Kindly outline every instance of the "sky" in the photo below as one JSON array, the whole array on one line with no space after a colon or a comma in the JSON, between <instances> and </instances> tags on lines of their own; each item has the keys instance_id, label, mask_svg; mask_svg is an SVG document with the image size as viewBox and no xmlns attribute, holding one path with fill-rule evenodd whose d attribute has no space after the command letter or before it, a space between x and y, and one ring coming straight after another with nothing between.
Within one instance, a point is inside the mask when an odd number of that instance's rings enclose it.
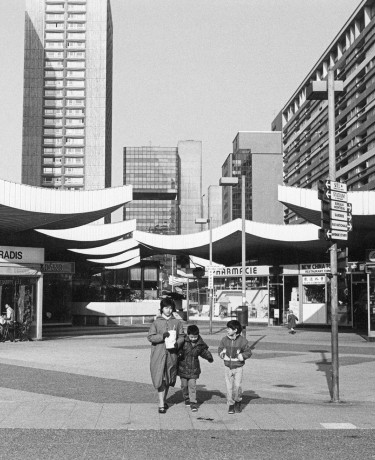
<instances>
[{"instance_id":1,"label":"sky","mask_svg":"<svg viewBox=\"0 0 375 460\"><path fill-rule=\"evenodd\" d=\"M111 0L114 34L112 165L112 186L122 185L122 147L151 146L176 147L179 140L202 140L203 166L203 192L211 185L216 185L221 175L221 166L232 149L232 142L238 131L269 131L273 120L332 41L359 4L359 0ZM15 182L21 182L23 67L24 0L0 0L0 102L0 178Z\"/></svg>"}]
</instances>

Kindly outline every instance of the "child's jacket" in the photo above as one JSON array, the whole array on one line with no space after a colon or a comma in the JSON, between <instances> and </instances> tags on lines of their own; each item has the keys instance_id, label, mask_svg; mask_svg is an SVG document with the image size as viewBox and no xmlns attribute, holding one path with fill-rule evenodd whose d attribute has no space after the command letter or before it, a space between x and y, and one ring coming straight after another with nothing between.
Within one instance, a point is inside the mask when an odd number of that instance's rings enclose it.
<instances>
[{"instance_id":1,"label":"child's jacket","mask_svg":"<svg viewBox=\"0 0 375 460\"><path fill-rule=\"evenodd\" d=\"M240 352L245 360L251 357L252 353L249 343L242 335L237 335L237 337L233 340L226 336L221 340L218 350L219 356L221 352L225 349L226 351L224 359L224 364L231 369L242 367L246 361L241 361L238 359L238 355Z\"/></svg>"},{"instance_id":2,"label":"child's jacket","mask_svg":"<svg viewBox=\"0 0 375 460\"><path fill-rule=\"evenodd\" d=\"M182 346L178 354L179 359L178 364L178 375L183 378L190 379L198 379L201 372L199 360L199 356L209 361L209 362L213 362L213 357L209 350L207 345L199 335L197 342L194 346L187 335L185 341Z\"/></svg>"},{"instance_id":3,"label":"child's jacket","mask_svg":"<svg viewBox=\"0 0 375 460\"><path fill-rule=\"evenodd\" d=\"M289 314L288 319L288 328L295 328L297 324L298 318L293 314Z\"/></svg>"}]
</instances>

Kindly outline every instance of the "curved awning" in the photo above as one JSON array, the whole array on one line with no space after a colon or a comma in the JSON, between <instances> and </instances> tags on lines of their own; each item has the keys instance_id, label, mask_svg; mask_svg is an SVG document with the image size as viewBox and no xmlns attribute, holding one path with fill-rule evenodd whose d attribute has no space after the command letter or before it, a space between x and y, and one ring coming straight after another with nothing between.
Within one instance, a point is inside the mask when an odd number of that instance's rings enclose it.
<instances>
[{"instance_id":1,"label":"curved awning","mask_svg":"<svg viewBox=\"0 0 375 460\"><path fill-rule=\"evenodd\" d=\"M92 256L106 256L120 254L124 252L134 248L138 246L138 242L132 238L128 238L120 240L101 246L92 248L84 249L70 249L68 250L83 255Z\"/></svg>"},{"instance_id":2,"label":"curved awning","mask_svg":"<svg viewBox=\"0 0 375 460\"><path fill-rule=\"evenodd\" d=\"M126 186L86 191L78 191L60 190L37 187L0 180L0 225L1 233L12 232L20 232L37 228L60 229L82 226L104 217L132 200L132 186Z\"/></svg>"},{"instance_id":3,"label":"curved awning","mask_svg":"<svg viewBox=\"0 0 375 460\"><path fill-rule=\"evenodd\" d=\"M105 266L104 268L108 270L116 270L126 268L137 264L140 263L140 257L135 257L135 258L121 264L109 266Z\"/></svg>"},{"instance_id":4,"label":"curved awning","mask_svg":"<svg viewBox=\"0 0 375 460\"><path fill-rule=\"evenodd\" d=\"M318 226L310 224L299 226L289 226L246 221L246 259L260 259L265 262L278 254L285 260L295 260L302 251L315 251L325 251L326 243L318 239ZM140 244L141 258L163 253L192 255L208 259L209 253L210 231L184 235L163 235L134 231L132 236ZM241 262L242 238L242 219L237 219L212 230L212 252L214 261L227 265Z\"/></svg>"},{"instance_id":5,"label":"curved awning","mask_svg":"<svg viewBox=\"0 0 375 460\"><path fill-rule=\"evenodd\" d=\"M295 187L282 186L278 186L278 200L298 215L307 221L316 225L320 226L321 212L321 202L318 198L318 194L317 190L299 188ZM353 191L348 193L348 202L352 204L352 218L353 230L358 231L371 230L375 228L375 191Z\"/></svg>"},{"instance_id":6,"label":"curved awning","mask_svg":"<svg viewBox=\"0 0 375 460\"><path fill-rule=\"evenodd\" d=\"M109 224L101 224L87 225L79 227L60 230L55 230L35 229L35 231L55 239L62 240L75 243L80 242L85 242L89 243L96 242L103 242L103 244L111 240L116 240L132 232L136 229L136 219L125 221Z\"/></svg>"},{"instance_id":7,"label":"curved awning","mask_svg":"<svg viewBox=\"0 0 375 460\"><path fill-rule=\"evenodd\" d=\"M140 252L138 248L137 249L133 249L123 253L116 256L100 259L88 259L89 262L97 263L102 264L117 264L127 262L127 261L136 257L140 256Z\"/></svg>"}]
</instances>

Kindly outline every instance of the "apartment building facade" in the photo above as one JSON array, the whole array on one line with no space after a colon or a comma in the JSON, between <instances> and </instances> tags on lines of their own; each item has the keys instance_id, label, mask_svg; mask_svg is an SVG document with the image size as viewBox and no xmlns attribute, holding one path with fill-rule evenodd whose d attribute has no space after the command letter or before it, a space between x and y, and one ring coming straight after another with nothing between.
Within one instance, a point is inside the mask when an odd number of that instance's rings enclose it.
<instances>
[{"instance_id":1,"label":"apartment building facade","mask_svg":"<svg viewBox=\"0 0 375 460\"><path fill-rule=\"evenodd\" d=\"M112 20L109 0L26 0L25 24L24 88L22 165L22 184L60 189L83 190L94 190L111 186L112 84Z\"/></svg>"},{"instance_id":2,"label":"apartment building facade","mask_svg":"<svg viewBox=\"0 0 375 460\"><path fill-rule=\"evenodd\" d=\"M272 124L272 129L282 131L283 155L283 179L284 185L306 188L317 189L318 181L328 177L328 100L309 100L309 87L313 81L326 80L329 67L334 70L335 79L343 81L344 91L336 94L335 105L336 179L346 183L349 191L375 190L375 0L364 0L359 5L283 108ZM301 223L304 221L288 209L284 209L284 223Z\"/></svg>"}]
</instances>

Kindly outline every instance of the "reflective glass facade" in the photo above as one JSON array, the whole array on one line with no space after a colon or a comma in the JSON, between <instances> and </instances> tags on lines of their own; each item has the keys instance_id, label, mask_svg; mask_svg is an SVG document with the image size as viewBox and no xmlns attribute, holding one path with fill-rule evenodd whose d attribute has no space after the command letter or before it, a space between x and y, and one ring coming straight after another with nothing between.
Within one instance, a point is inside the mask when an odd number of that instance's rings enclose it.
<instances>
[{"instance_id":1,"label":"reflective glass facade","mask_svg":"<svg viewBox=\"0 0 375 460\"><path fill-rule=\"evenodd\" d=\"M177 148L145 147L130 147L124 149L124 184L133 186L133 201L124 207L124 219L137 219L137 230L163 234L179 234L180 228L178 193L179 187L179 161Z\"/></svg>"}]
</instances>

